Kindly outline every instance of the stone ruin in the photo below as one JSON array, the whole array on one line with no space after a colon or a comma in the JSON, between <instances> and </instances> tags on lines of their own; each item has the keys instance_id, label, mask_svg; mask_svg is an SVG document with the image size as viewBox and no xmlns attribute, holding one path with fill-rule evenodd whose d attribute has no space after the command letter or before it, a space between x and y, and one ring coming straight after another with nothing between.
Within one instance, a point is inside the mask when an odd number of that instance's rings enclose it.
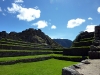
<instances>
[{"instance_id":1,"label":"stone ruin","mask_svg":"<svg viewBox=\"0 0 100 75\"><path fill-rule=\"evenodd\" d=\"M94 37L94 39L91 46L90 47L90 51L88 52L90 60L91 59L100 59L100 26L95 26Z\"/></svg>"},{"instance_id":2,"label":"stone ruin","mask_svg":"<svg viewBox=\"0 0 100 75\"><path fill-rule=\"evenodd\" d=\"M80 74L77 70L77 69L81 69L82 67L82 65L90 64L90 63L87 59L85 60L84 60L79 63L78 64L67 67L64 67L62 70L62 75L83 75L85 74Z\"/></svg>"},{"instance_id":3,"label":"stone ruin","mask_svg":"<svg viewBox=\"0 0 100 75\"><path fill-rule=\"evenodd\" d=\"M100 59L100 26L95 26L94 37L94 39L91 46L90 47L90 51L88 53L90 59ZM81 63L67 67L64 67L62 70L62 75L83 75L85 74L81 74L75 69L80 68L82 68L80 67L84 64L90 64L90 62L86 59L85 61L84 59Z\"/></svg>"}]
</instances>

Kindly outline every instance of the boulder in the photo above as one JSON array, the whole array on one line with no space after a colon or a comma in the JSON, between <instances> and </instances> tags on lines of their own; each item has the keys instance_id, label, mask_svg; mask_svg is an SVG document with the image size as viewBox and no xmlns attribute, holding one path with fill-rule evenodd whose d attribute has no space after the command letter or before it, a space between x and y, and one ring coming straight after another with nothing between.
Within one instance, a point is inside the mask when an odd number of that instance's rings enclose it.
<instances>
[{"instance_id":1,"label":"boulder","mask_svg":"<svg viewBox=\"0 0 100 75\"><path fill-rule=\"evenodd\" d=\"M76 67L74 68L77 69L81 69L81 66L85 63L79 63L72 66Z\"/></svg>"},{"instance_id":2,"label":"boulder","mask_svg":"<svg viewBox=\"0 0 100 75\"><path fill-rule=\"evenodd\" d=\"M89 60L85 60L81 61L81 63L88 64L90 64Z\"/></svg>"},{"instance_id":3,"label":"boulder","mask_svg":"<svg viewBox=\"0 0 100 75\"><path fill-rule=\"evenodd\" d=\"M62 70L62 75L80 75L82 74L78 74L80 73L74 69L76 68L73 66L69 66L71 67L64 67Z\"/></svg>"}]
</instances>

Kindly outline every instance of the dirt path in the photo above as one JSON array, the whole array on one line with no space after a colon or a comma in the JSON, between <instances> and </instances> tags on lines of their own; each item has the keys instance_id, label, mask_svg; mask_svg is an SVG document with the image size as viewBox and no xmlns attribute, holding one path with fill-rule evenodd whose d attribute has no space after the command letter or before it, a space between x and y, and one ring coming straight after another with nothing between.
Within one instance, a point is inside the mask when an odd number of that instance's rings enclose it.
<instances>
[{"instance_id":1,"label":"dirt path","mask_svg":"<svg viewBox=\"0 0 100 75\"><path fill-rule=\"evenodd\" d=\"M96 59L92 60L87 60L91 63L90 64L86 64L82 65L80 69L76 69L80 74L85 75L100 75L100 59Z\"/></svg>"}]
</instances>

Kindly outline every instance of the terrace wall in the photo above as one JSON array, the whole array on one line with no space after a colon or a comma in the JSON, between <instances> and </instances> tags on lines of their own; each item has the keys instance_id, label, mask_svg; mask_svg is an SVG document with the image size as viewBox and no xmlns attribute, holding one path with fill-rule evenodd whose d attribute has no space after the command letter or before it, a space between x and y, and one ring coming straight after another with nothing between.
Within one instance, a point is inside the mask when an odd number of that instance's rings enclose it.
<instances>
[{"instance_id":1,"label":"terrace wall","mask_svg":"<svg viewBox=\"0 0 100 75\"><path fill-rule=\"evenodd\" d=\"M63 51L63 55L78 56L88 56L88 51L90 50L89 46L88 48L74 48L64 49Z\"/></svg>"}]
</instances>

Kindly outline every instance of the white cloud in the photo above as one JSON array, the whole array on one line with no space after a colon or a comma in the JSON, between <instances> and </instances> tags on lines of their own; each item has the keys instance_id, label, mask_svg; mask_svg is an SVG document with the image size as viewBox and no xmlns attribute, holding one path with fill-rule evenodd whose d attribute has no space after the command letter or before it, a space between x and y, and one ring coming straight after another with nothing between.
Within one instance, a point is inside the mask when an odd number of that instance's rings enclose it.
<instances>
[{"instance_id":1,"label":"white cloud","mask_svg":"<svg viewBox=\"0 0 100 75\"><path fill-rule=\"evenodd\" d=\"M51 29L56 29L56 27L57 26L53 25L52 24Z\"/></svg>"},{"instance_id":2,"label":"white cloud","mask_svg":"<svg viewBox=\"0 0 100 75\"><path fill-rule=\"evenodd\" d=\"M41 20L36 23L31 24L38 27L36 28L44 28L49 25L48 24L46 21L42 20Z\"/></svg>"},{"instance_id":3,"label":"white cloud","mask_svg":"<svg viewBox=\"0 0 100 75\"><path fill-rule=\"evenodd\" d=\"M1 6L0 8L0 12L2 12Z\"/></svg>"},{"instance_id":4,"label":"white cloud","mask_svg":"<svg viewBox=\"0 0 100 75\"><path fill-rule=\"evenodd\" d=\"M21 19L19 20L23 20L30 21L35 20L35 19L40 17L40 10L38 10L31 8L20 8L22 9L18 12L21 13L17 15L17 18Z\"/></svg>"},{"instance_id":5,"label":"white cloud","mask_svg":"<svg viewBox=\"0 0 100 75\"><path fill-rule=\"evenodd\" d=\"M100 7L97 8L98 13L100 13Z\"/></svg>"},{"instance_id":6,"label":"white cloud","mask_svg":"<svg viewBox=\"0 0 100 75\"><path fill-rule=\"evenodd\" d=\"M56 38L61 39L67 38L66 37L66 35L61 33L56 33L49 35L52 39L58 39ZM69 36L70 36L70 35L69 34Z\"/></svg>"},{"instance_id":7,"label":"white cloud","mask_svg":"<svg viewBox=\"0 0 100 75\"><path fill-rule=\"evenodd\" d=\"M34 9L38 9L38 6L35 6Z\"/></svg>"},{"instance_id":8,"label":"white cloud","mask_svg":"<svg viewBox=\"0 0 100 75\"><path fill-rule=\"evenodd\" d=\"M94 32L94 29L96 25L87 25L86 30L84 31L93 32Z\"/></svg>"},{"instance_id":9,"label":"white cloud","mask_svg":"<svg viewBox=\"0 0 100 75\"><path fill-rule=\"evenodd\" d=\"M88 19L89 20L93 20L90 16Z\"/></svg>"},{"instance_id":10,"label":"white cloud","mask_svg":"<svg viewBox=\"0 0 100 75\"><path fill-rule=\"evenodd\" d=\"M6 0L1 0L4 1Z\"/></svg>"},{"instance_id":11,"label":"white cloud","mask_svg":"<svg viewBox=\"0 0 100 75\"><path fill-rule=\"evenodd\" d=\"M40 18L40 13L42 12L38 9L32 8L25 8L18 4L14 3L12 3L12 7L10 8L11 7L7 7L9 13L14 13L12 14L17 13L18 13L17 16L18 19L20 20L31 21L37 19L35 18Z\"/></svg>"},{"instance_id":12,"label":"white cloud","mask_svg":"<svg viewBox=\"0 0 100 75\"><path fill-rule=\"evenodd\" d=\"M20 5L13 3L12 2L12 7L10 8L11 7L7 7L9 13L13 13L20 12L20 11L22 7Z\"/></svg>"},{"instance_id":13,"label":"white cloud","mask_svg":"<svg viewBox=\"0 0 100 75\"><path fill-rule=\"evenodd\" d=\"M84 20L86 19L76 18L78 19L73 19L69 20L67 24L67 28L73 28L77 26L79 26L86 21Z\"/></svg>"},{"instance_id":14,"label":"white cloud","mask_svg":"<svg viewBox=\"0 0 100 75\"><path fill-rule=\"evenodd\" d=\"M21 0L16 0L13 2L18 3L23 3L25 1Z\"/></svg>"},{"instance_id":15,"label":"white cloud","mask_svg":"<svg viewBox=\"0 0 100 75\"><path fill-rule=\"evenodd\" d=\"M65 38L61 38L59 39L63 39Z\"/></svg>"}]
</instances>

